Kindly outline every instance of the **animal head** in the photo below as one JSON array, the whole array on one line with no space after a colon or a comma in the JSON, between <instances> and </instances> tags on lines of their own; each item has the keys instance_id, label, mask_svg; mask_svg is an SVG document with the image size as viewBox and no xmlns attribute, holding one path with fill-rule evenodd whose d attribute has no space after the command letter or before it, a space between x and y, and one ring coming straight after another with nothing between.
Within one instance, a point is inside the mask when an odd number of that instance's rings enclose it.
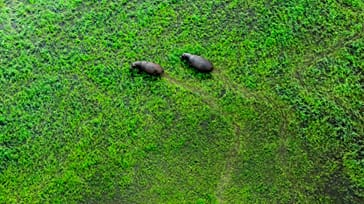
<instances>
[{"instance_id":1,"label":"animal head","mask_svg":"<svg viewBox=\"0 0 364 204\"><path fill-rule=\"evenodd\" d=\"M131 68L137 68L138 67L138 63L137 62L133 62L135 63L132 63Z\"/></svg>"},{"instance_id":2,"label":"animal head","mask_svg":"<svg viewBox=\"0 0 364 204\"><path fill-rule=\"evenodd\" d=\"M134 61L136 62L132 63L131 68L140 68L142 66L144 66L142 65L148 62L144 61Z\"/></svg>"},{"instance_id":3,"label":"animal head","mask_svg":"<svg viewBox=\"0 0 364 204\"><path fill-rule=\"evenodd\" d=\"M188 58L190 54L188 53L183 53L181 56L181 60L185 60L188 59Z\"/></svg>"},{"instance_id":4,"label":"animal head","mask_svg":"<svg viewBox=\"0 0 364 204\"><path fill-rule=\"evenodd\" d=\"M163 75L164 74L164 70L162 69L161 69L158 74Z\"/></svg>"}]
</instances>

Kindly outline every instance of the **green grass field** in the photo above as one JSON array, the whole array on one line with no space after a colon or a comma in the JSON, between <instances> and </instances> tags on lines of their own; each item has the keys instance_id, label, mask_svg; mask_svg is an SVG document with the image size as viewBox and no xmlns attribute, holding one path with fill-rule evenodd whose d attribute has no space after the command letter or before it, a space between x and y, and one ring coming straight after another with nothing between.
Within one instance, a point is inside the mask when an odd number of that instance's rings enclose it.
<instances>
[{"instance_id":1,"label":"green grass field","mask_svg":"<svg viewBox=\"0 0 364 204\"><path fill-rule=\"evenodd\" d=\"M83 1L79 0L0 0L0 203L254 203L364 203L364 2L360 0L295 0L291 1L193 0L160 0L156 1L116 0ZM184 51L201 55L211 60L216 68L211 74L198 73L179 60ZM163 65L166 74L160 78L129 71L130 64L138 60L152 61Z\"/></svg>"}]
</instances>

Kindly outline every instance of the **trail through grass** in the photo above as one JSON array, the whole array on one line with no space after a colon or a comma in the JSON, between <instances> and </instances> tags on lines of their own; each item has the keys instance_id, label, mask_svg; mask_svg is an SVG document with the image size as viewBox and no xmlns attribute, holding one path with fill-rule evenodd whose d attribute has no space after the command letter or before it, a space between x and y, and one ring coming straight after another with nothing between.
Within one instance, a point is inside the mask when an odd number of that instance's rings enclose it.
<instances>
[{"instance_id":1,"label":"trail through grass","mask_svg":"<svg viewBox=\"0 0 364 204\"><path fill-rule=\"evenodd\" d=\"M363 39L364 3L356 0L336 1L297 0L293 1L192 1L188 0L138 1L100 1L0 0L0 203L243 203L362 203L364 195L363 165L364 105L363 91L364 43ZM211 60L215 67L211 74L199 73L180 61L183 52L195 53ZM129 71L130 64L138 60L154 61L166 69L163 77L154 77Z\"/></svg>"}]
</instances>

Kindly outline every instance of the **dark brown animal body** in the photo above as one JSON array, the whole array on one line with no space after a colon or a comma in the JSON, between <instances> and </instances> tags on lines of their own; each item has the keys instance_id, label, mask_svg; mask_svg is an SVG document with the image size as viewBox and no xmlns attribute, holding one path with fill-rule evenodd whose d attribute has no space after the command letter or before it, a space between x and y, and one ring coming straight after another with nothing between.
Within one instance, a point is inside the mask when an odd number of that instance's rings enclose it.
<instances>
[{"instance_id":1,"label":"dark brown animal body","mask_svg":"<svg viewBox=\"0 0 364 204\"><path fill-rule=\"evenodd\" d=\"M164 72L163 68L159 65L151 62L143 61L137 61L132 64L131 67L134 68L138 69L139 71L143 71L151 75L160 75L164 73Z\"/></svg>"},{"instance_id":2,"label":"dark brown animal body","mask_svg":"<svg viewBox=\"0 0 364 204\"><path fill-rule=\"evenodd\" d=\"M189 53L183 53L181 57L182 60L186 60L189 64L192 67L196 69L201 72L210 72L213 70L213 66L212 63L200 56L191 54Z\"/></svg>"}]
</instances>

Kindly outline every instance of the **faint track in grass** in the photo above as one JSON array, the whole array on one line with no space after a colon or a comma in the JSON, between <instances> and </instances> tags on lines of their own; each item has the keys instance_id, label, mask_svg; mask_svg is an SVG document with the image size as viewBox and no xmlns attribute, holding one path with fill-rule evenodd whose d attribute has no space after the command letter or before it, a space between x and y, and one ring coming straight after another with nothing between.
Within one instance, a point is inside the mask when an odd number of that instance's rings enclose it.
<instances>
[{"instance_id":1,"label":"faint track in grass","mask_svg":"<svg viewBox=\"0 0 364 204\"><path fill-rule=\"evenodd\" d=\"M220 112L221 112L220 107L219 109L217 99L211 96L205 92L198 89L188 84L174 78L167 74L164 74L164 78L170 83L183 88L199 96L200 96L203 101L204 102L212 108Z\"/></svg>"},{"instance_id":2,"label":"faint track in grass","mask_svg":"<svg viewBox=\"0 0 364 204\"><path fill-rule=\"evenodd\" d=\"M226 196L226 192L232 183L232 179L237 163L239 163L239 159L243 158L242 151L247 142L244 140L244 136L249 136L249 129L247 129L247 118L242 117L238 112L232 112L223 109L222 104L219 104L219 99L213 96L209 93L182 81L178 80L167 74L163 77L171 84L181 87L190 92L195 94L212 109L217 112L232 124L234 131L234 135L227 154L224 166L221 172L219 182L218 180L215 192L218 203L228 203L228 199ZM264 95L259 92L254 93L245 88L240 85L233 82L220 71L213 71L215 78L224 82L224 87L230 90L239 97L245 98L252 102L254 110L265 113L275 109L281 110L280 114L286 116L283 118L290 118L294 117L290 108L285 102L280 100L273 95ZM288 125L289 121L288 119L279 123L279 134L283 142L285 140L288 130ZM282 155L278 155L283 158L286 156L283 151Z\"/></svg>"},{"instance_id":3,"label":"faint track in grass","mask_svg":"<svg viewBox=\"0 0 364 204\"><path fill-rule=\"evenodd\" d=\"M217 69L215 69L212 73L218 79L224 82L226 86L236 94L243 98L247 98L258 97L258 94L254 93L253 93L246 88L234 82L225 75L221 70Z\"/></svg>"},{"instance_id":4,"label":"faint track in grass","mask_svg":"<svg viewBox=\"0 0 364 204\"><path fill-rule=\"evenodd\" d=\"M363 38L362 33L357 33L351 37L346 38L342 39L338 42L324 50L324 51L311 55L307 56L303 63L309 67L313 66L314 65L323 58L326 57L330 57L334 55L347 45L361 38ZM361 32L364 32L364 28L363 31Z\"/></svg>"},{"instance_id":5,"label":"faint track in grass","mask_svg":"<svg viewBox=\"0 0 364 204\"><path fill-rule=\"evenodd\" d=\"M298 63L296 66L297 68L293 70L292 75L292 77L298 79L298 80L302 86L304 83L302 77L302 72L307 69L311 68L321 61L326 58L329 58L335 56L340 50L344 48L349 44L361 38L363 38L364 29L363 27L363 32L361 33L357 33L354 35L350 37L342 39L336 43L329 47L328 47L323 51L309 55L305 56L302 62Z\"/></svg>"},{"instance_id":6,"label":"faint track in grass","mask_svg":"<svg viewBox=\"0 0 364 204\"><path fill-rule=\"evenodd\" d=\"M17 31L18 25L18 24L16 21L15 23L16 15L15 13L16 9L15 7L18 2L17 0L10 0L12 1L5 2L3 3L7 6L8 10L8 18L7 22L9 27L10 27L10 30L7 30L12 34L16 34L20 31L18 29Z\"/></svg>"},{"instance_id":7,"label":"faint track in grass","mask_svg":"<svg viewBox=\"0 0 364 204\"><path fill-rule=\"evenodd\" d=\"M229 186L231 182L232 177L235 166L238 161L239 157L238 157L242 148L244 143L242 140L242 129L240 124L234 122L234 127L235 137L228 153L226 162L223 170L222 171L215 193L217 198L218 203L224 203L225 198L224 193Z\"/></svg>"},{"instance_id":8,"label":"faint track in grass","mask_svg":"<svg viewBox=\"0 0 364 204\"><path fill-rule=\"evenodd\" d=\"M164 77L167 81L174 85L181 87L187 90L200 96L203 101L211 108L233 124L234 130L234 135L232 143L230 147L225 161L224 168L221 173L220 178L216 187L215 193L217 198L218 203L224 203L224 193L229 186L235 166L238 161L238 156L242 147L244 142L242 141L243 129L242 125L235 121L239 116L234 113L228 113L223 110L219 105L218 99L188 84L173 78L169 75L165 73ZM238 86L228 82L228 88L231 89L237 94L242 97L252 97L256 95L251 93L244 89L240 89L241 92L237 92ZM224 75L218 79L222 80L227 81L227 79Z\"/></svg>"}]
</instances>

